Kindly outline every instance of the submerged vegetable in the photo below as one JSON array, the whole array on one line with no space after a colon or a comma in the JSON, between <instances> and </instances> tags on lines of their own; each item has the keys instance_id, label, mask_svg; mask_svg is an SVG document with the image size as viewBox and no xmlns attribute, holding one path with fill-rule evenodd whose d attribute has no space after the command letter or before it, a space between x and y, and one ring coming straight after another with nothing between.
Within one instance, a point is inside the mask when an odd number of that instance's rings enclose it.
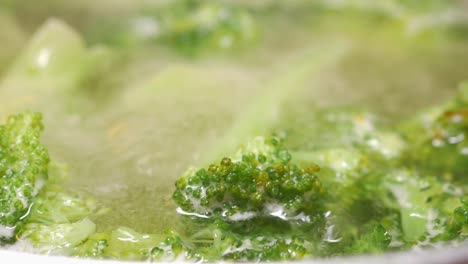
<instances>
[{"instance_id":1,"label":"submerged vegetable","mask_svg":"<svg viewBox=\"0 0 468 264\"><path fill-rule=\"evenodd\" d=\"M241 221L259 217L271 216L286 220L296 219L300 221L315 222L315 218L321 218L322 213L320 199L324 192L316 175L319 169L315 164L303 169L290 161L292 157L287 150L281 146L281 139L277 137L268 138L258 137L249 142L234 155L230 157L223 158L219 164L212 164L208 168L196 169L189 169L176 183L177 188L173 196L176 202L185 213L202 217L220 217L227 221Z\"/></svg>"},{"instance_id":2,"label":"submerged vegetable","mask_svg":"<svg viewBox=\"0 0 468 264\"><path fill-rule=\"evenodd\" d=\"M220 259L245 260L280 260L301 258L308 253L308 248L322 236L324 224L324 200L326 195L316 175L319 170L317 165L311 164L307 167L301 167L291 161L291 155L282 145L282 139L276 135L268 138L258 137L248 142L230 157L223 158L219 164L212 164L206 169L189 169L176 183L176 189L173 195L174 200L179 206L179 212L195 219L195 234L188 240L195 244L188 255L210 261ZM213 245L204 249L203 244Z\"/></svg>"},{"instance_id":3,"label":"submerged vegetable","mask_svg":"<svg viewBox=\"0 0 468 264\"><path fill-rule=\"evenodd\" d=\"M436 172L440 175L445 175L449 178L453 178L460 182L467 183L466 170L466 164L468 164L468 92L468 86L464 82L459 88L458 94L451 100L438 107L427 110L417 116L416 120L406 123L400 128L413 146L407 153L407 156L419 169L433 173Z\"/></svg>"},{"instance_id":4,"label":"submerged vegetable","mask_svg":"<svg viewBox=\"0 0 468 264\"><path fill-rule=\"evenodd\" d=\"M193 58L199 57L204 54L223 53L233 53L240 51L247 50L256 44L261 35L259 23L250 10L240 5L223 1L201 0L177 0L153 4L154 8L149 8L125 18L108 18L98 19L100 26L89 29L89 38L104 41L123 48L128 51L137 46L167 47L182 55Z\"/></svg>"},{"instance_id":5,"label":"submerged vegetable","mask_svg":"<svg viewBox=\"0 0 468 264\"><path fill-rule=\"evenodd\" d=\"M437 236L435 240L449 241L450 240L457 239L461 241L465 241L468 237L468 206L467 199L466 197L461 200L462 205L454 209L453 213L447 219L444 228L446 229L442 233Z\"/></svg>"},{"instance_id":6,"label":"submerged vegetable","mask_svg":"<svg viewBox=\"0 0 468 264\"><path fill-rule=\"evenodd\" d=\"M187 0L185 1L179 1L160 17L160 21L161 31L158 39L162 42L177 49L181 52L190 55L194 55L202 50L214 49L223 50L230 50L243 47L253 43L258 34L257 26L253 18L248 11L212 1L201 1Z\"/></svg>"},{"instance_id":7,"label":"submerged vegetable","mask_svg":"<svg viewBox=\"0 0 468 264\"><path fill-rule=\"evenodd\" d=\"M99 46L88 48L80 35L62 20L50 18L34 34L14 61L0 82L0 118L10 112L19 112L33 109L46 113L57 111L75 112L92 106L90 99L86 97L86 87L82 87L85 81L92 80L97 81L96 76L106 70L112 64L114 56L104 46Z\"/></svg>"}]
</instances>

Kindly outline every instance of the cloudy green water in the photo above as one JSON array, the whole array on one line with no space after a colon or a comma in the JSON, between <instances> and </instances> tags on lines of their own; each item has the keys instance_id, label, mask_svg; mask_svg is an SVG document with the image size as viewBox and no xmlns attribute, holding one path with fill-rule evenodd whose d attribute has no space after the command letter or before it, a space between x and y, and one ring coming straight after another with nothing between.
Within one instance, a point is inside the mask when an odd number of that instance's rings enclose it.
<instances>
[{"instance_id":1,"label":"cloudy green water","mask_svg":"<svg viewBox=\"0 0 468 264\"><path fill-rule=\"evenodd\" d=\"M381 114L391 122L431 105L441 102L453 94L458 83L467 77L468 59L468 40L448 33L432 32L416 35L409 34L401 24L376 20L350 20L341 16L313 17L296 17L279 12L258 17L265 30L262 43L237 56L209 56L193 60L174 55L162 49L143 49L127 56L119 67L112 67L91 81L77 82L78 92L74 91L65 96L60 93L27 90L41 82L8 81L8 74L0 90L1 116L9 112L31 108L44 112L46 130L43 138L54 159L68 164L70 176L62 183L70 191L86 197L94 197L102 207L110 208L109 213L94 218L100 230L110 230L120 226L129 226L141 232L160 233L164 228L178 227L178 217L171 199L174 181L188 166L200 164L211 151L219 147L220 139L229 134L235 125L242 122L246 109L252 108L275 89L274 82L283 80L307 55L313 61L337 46L346 50L321 65L321 61L297 82L291 81L283 84L302 85L300 89L286 87L284 98L278 106L260 114L287 119L268 121L267 125L286 123L301 126L308 122L305 116L315 109L334 106L349 105L364 107ZM63 82L54 89L60 89L70 84ZM305 121L293 123L298 115ZM43 86L55 86L46 82Z\"/></svg>"}]
</instances>

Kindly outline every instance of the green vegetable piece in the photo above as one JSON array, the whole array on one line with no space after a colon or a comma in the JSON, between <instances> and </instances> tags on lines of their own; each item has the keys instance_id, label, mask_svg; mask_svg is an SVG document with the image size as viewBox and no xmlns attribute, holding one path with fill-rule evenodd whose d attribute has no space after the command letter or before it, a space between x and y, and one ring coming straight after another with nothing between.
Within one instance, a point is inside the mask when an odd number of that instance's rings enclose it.
<instances>
[{"instance_id":1,"label":"green vegetable piece","mask_svg":"<svg viewBox=\"0 0 468 264\"><path fill-rule=\"evenodd\" d=\"M287 143L289 148L295 151L306 152L320 152L326 149L341 149L345 147L346 151L357 148L367 152L373 152L385 159L389 160L397 158L403 153L407 146L407 144L401 136L397 133L388 129L382 128L380 119L376 116L364 110L346 107L342 107L327 109L326 110L313 108L303 113L304 109L295 109L293 105L290 110L286 111L282 119L285 123L281 123L278 127L285 131L290 139Z\"/></svg>"},{"instance_id":2,"label":"green vegetable piece","mask_svg":"<svg viewBox=\"0 0 468 264\"><path fill-rule=\"evenodd\" d=\"M30 208L35 198L47 179L49 159L48 151L40 144L40 134L43 129L42 120L42 116L37 113L26 112L26 113L10 116L6 124L0 126L0 235L0 240L7 240L13 238L20 221L24 219L28 216Z\"/></svg>"},{"instance_id":3,"label":"green vegetable piece","mask_svg":"<svg viewBox=\"0 0 468 264\"><path fill-rule=\"evenodd\" d=\"M106 249L105 254L114 258L121 259L141 260L146 258L151 248L159 242L159 239L155 239L149 235L137 233L137 232L129 228L122 227L112 232L109 242L109 247Z\"/></svg>"},{"instance_id":4,"label":"green vegetable piece","mask_svg":"<svg viewBox=\"0 0 468 264\"><path fill-rule=\"evenodd\" d=\"M28 222L31 222L45 224L52 224L69 223L81 220L97 212L98 207L96 203L93 199L83 199L75 195L64 192L57 186L47 186L47 189L38 196L32 208Z\"/></svg>"},{"instance_id":5,"label":"green vegetable piece","mask_svg":"<svg viewBox=\"0 0 468 264\"><path fill-rule=\"evenodd\" d=\"M176 238L169 237L163 242L164 237L160 236L139 233L132 229L124 227L120 227L112 232L109 241L109 245L104 251L105 256L118 259L135 260L144 260L152 258L159 258L163 256L157 254L158 250L153 248L159 247L161 243L166 243L162 245L161 246L165 256L166 250L172 250L172 245L175 239Z\"/></svg>"},{"instance_id":6,"label":"green vegetable piece","mask_svg":"<svg viewBox=\"0 0 468 264\"><path fill-rule=\"evenodd\" d=\"M77 246L70 251L70 255L84 257L100 258L104 258L104 252L109 245L110 235L109 233L96 233L89 236L85 242Z\"/></svg>"},{"instance_id":7,"label":"green vegetable piece","mask_svg":"<svg viewBox=\"0 0 468 264\"><path fill-rule=\"evenodd\" d=\"M30 209L30 215L26 220L23 227L17 235L17 239L29 242L38 252L66 255L94 256L98 257L101 253L108 240L104 241L102 234L95 234L96 226L89 218L103 211L98 209L97 203L91 199L84 199L79 196L65 192L56 181L55 177L64 177L63 167L55 166L51 166L49 184L39 193Z\"/></svg>"},{"instance_id":8,"label":"green vegetable piece","mask_svg":"<svg viewBox=\"0 0 468 264\"><path fill-rule=\"evenodd\" d=\"M229 246L224 250L222 258L226 260L243 261L279 261L300 259L304 257L310 249L305 240L299 238L268 235L263 235L239 237L240 236L231 235L225 238L225 241L229 241Z\"/></svg>"},{"instance_id":9,"label":"green vegetable piece","mask_svg":"<svg viewBox=\"0 0 468 264\"><path fill-rule=\"evenodd\" d=\"M444 232L432 239L432 241L450 241L456 239L460 241L465 241L468 237L468 197L461 198L462 205L454 209L451 215L447 217L444 227Z\"/></svg>"},{"instance_id":10,"label":"green vegetable piece","mask_svg":"<svg viewBox=\"0 0 468 264\"><path fill-rule=\"evenodd\" d=\"M89 103L83 95L83 89L80 85L93 78L97 78L97 74L102 73L105 68L109 68L113 58L107 49L99 46L87 48L81 36L67 24L57 19L48 19L36 32L22 50L20 54L6 73L4 78L0 84L0 117L9 112L17 112L32 108L37 109L44 113L56 110L73 109L78 105L83 109L82 103ZM79 90L81 96L76 96ZM1 100L7 98L9 100Z\"/></svg>"},{"instance_id":11,"label":"green vegetable piece","mask_svg":"<svg viewBox=\"0 0 468 264\"><path fill-rule=\"evenodd\" d=\"M380 224L371 223L361 228L365 230L361 236L347 249L348 253L353 254L358 254L379 253L384 252L389 246L392 240L392 236L387 232L387 230Z\"/></svg>"},{"instance_id":12,"label":"green vegetable piece","mask_svg":"<svg viewBox=\"0 0 468 264\"><path fill-rule=\"evenodd\" d=\"M31 78L36 81L47 82L51 82L50 78L53 76L53 82L67 87L78 80L83 70L83 64L86 57L86 51L83 40L75 31L62 21L55 19L49 19L33 36L13 66L6 80L11 79L18 82L20 78ZM37 85L31 89L49 89L49 87L41 85Z\"/></svg>"},{"instance_id":13,"label":"green vegetable piece","mask_svg":"<svg viewBox=\"0 0 468 264\"><path fill-rule=\"evenodd\" d=\"M184 54L193 56L203 50L230 50L244 47L253 43L258 36L258 28L253 17L247 11L240 8L231 7L225 4L221 4L215 1L183 1L168 8L167 12L162 15L160 19L161 25L161 32L159 36L159 41L176 48L180 52Z\"/></svg>"},{"instance_id":14,"label":"green vegetable piece","mask_svg":"<svg viewBox=\"0 0 468 264\"><path fill-rule=\"evenodd\" d=\"M280 120L287 120L292 123L298 116L284 118L278 116L287 101L298 97L308 86L304 83L316 81L319 77L320 70L331 65L336 64L348 50L347 44L333 44L326 47L315 47L300 54L284 69L284 73L280 73L278 77L269 82L264 89L264 93L253 100L238 116L228 131L218 142L219 147L213 149L206 154L202 161L206 163L210 162L214 159L232 154L239 145L256 136L266 134L274 128ZM288 139L293 140L301 135L294 135L290 137L288 132ZM292 145L288 140L288 146ZM282 125L277 127L283 129ZM327 129L325 133L331 132Z\"/></svg>"},{"instance_id":15,"label":"green vegetable piece","mask_svg":"<svg viewBox=\"0 0 468 264\"><path fill-rule=\"evenodd\" d=\"M394 194L397 205L388 204L389 207L399 207L401 218L401 223L405 241L414 242L426 237L433 238L443 231L443 227L434 218L435 215L441 219L445 219L445 215L454 209L454 203L451 201L463 194L462 190L456 188L452 190L449 184L429 176L421 177L414 172L407 170L400 170L388 175L384 181L384 185Z\"/></svg>"},{"instance_id":16,"label":"green vegetable piece","mask_svg":"<svg viewBox=\"0 0 468 264\"><path fill-rule=\"evenodd\" d=\"M173 196L183 213L194 215L203 218L208 218L213 214L228 221L243 221L258 217L275 217L285 220L294 220L308 222L315 222L322 218L322 205L320 201L324 195L319 179L315 176L315 171L308 168L302 168L291 162L291 157L287 150L282 146L281 138L274 136L270 138L258 137L248 142L231 157L222 159L219 165L214 164L205 169L189 169L176 183L177 188Z\"/></svg>"},{"instance_id":17,"label":"green vegetable piece","mask_svg":"<svg viewBox=\"0 0 468 264\"><path fill-rule=\"evenodd\" d=\"M46 253L64 253L83 242L96 231L96 226L92 221L87 218L85 218L77 222L72 223L54 224L46 225L38 223L30 223L24 227L22 234L23 238L26 238L32 242L34 246L41 252Z\"/></svg>"},{"instance_id":18,"label":"green vegetable piece","mask_svg":"<svg viewBox=\"0 0 468 264\"><path fill-rule=\"evenodd\" d=\"M406 159L415 164L421 171L436 172L440 175L450 175L461 182L466 183L466 165L468 161L468 142L466 138L468 137L468 103L466 96L466 85L461 85L458 93L456 97L439 107L427 111L420 114L419 118L421 122L407 122L401 128L404 135L408 138L411 145L406 154Z\"/></svg>"}]
</instances>

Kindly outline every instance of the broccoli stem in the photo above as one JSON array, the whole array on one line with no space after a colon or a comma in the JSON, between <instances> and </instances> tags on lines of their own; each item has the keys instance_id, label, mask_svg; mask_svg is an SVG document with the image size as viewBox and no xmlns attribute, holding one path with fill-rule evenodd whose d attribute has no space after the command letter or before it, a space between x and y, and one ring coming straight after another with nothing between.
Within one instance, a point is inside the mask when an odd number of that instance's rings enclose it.
<instances>
[{"instance_id":1,"label":"broccoli stem","mask_svg":"<svg viewBox=\"0 0 468 264\"><path fill-rule=\"evenodd\" d=\"M341 44L331 44L325 48L323 47L315 47L301 54L298 59L285 69L286 72L275 78L265 85L264 94L257 97L246 108L244 112L240 113L226 134L218 140L219 144L208 152L202 160L202 164L206 164L219 157L225 156L237 148L240 144L248 139L258 135L262 135L268 132L277 120L277 114L284 102L296 96L305 89L310 87L317 78L324 67L331 65L336 64L347 50L347 45ZM311 81L309 85L305 85L307 81Z\"/></svg>"},{"instance_id":2,"label":"broccoli stem","mask_svg":"<svg viewBox=\"0 0 468 264\"><path fill-rule=\"evenodd\" d=\"M59 111L72 108L76 105L81 106L86 102L85 98L74 96L76 91L83 91L82 83L104 69L111 57L107 50L101 47L87 49L84 41L77 32L65 23L57 19L49 19L39 28L26 45L12 65L5 74L4 78L0 83L0 117L12 112L19 112L32 109L45 113L49 113L51 109Z\"/></svg>"}]
</instances>

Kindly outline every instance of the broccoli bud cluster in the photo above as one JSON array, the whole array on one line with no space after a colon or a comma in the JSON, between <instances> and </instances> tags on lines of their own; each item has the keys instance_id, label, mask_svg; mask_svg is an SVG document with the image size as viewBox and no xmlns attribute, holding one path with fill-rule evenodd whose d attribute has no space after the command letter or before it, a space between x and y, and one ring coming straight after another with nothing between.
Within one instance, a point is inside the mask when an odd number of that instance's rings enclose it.
<instances>
[{"instance_id":1,"label":"broccoli bud cluster","mask_svg":"<svg viewBox=\"0 0 468 264\"><path fill-rule=\"evenodd\" d=\"M217 164L212 164L206 169L191 169L178 179L173 197L182 212L204 218L215 217L220 217L227 221L238 221L247 220L257 217L277 217L284 220L297 220L310 222L321 213L318 200L323 196L324 191L316 174L320 170L318 166L314 165L304 168L292 163L290 153L281 146L281 140L277 137L267 139L260 137L250 142L231 158L225 157Z\"/></svg>"},{"instance_id":2,"label":"broccoli bud cluster","mask_svg":"<svg viewBox=\"0 0 468 264\"><path fill-rule=\"evenodd\" d=\"M205 168L197 169L191 168L176 181L173 197L181 214L188 215L197 224L207 230L218 230L209 234L209 238L204 240L212 241L212 250L195 251L198 258L207 259L246 260L284 260L299 259L310 252L310 245L314 244L315 239L323 235L325 218L324 201L326 194L317 175L320 169L317 165L301 166L292 162L292 158L289 152L283 145L283 138L274 135L270 137L257 137L249 141L231 156L222 158L217 164L212 164ZM307 230L306 235L294 237L284 230L290 230L294 235L296 230Z\"/></svg>"}]
</instances>

